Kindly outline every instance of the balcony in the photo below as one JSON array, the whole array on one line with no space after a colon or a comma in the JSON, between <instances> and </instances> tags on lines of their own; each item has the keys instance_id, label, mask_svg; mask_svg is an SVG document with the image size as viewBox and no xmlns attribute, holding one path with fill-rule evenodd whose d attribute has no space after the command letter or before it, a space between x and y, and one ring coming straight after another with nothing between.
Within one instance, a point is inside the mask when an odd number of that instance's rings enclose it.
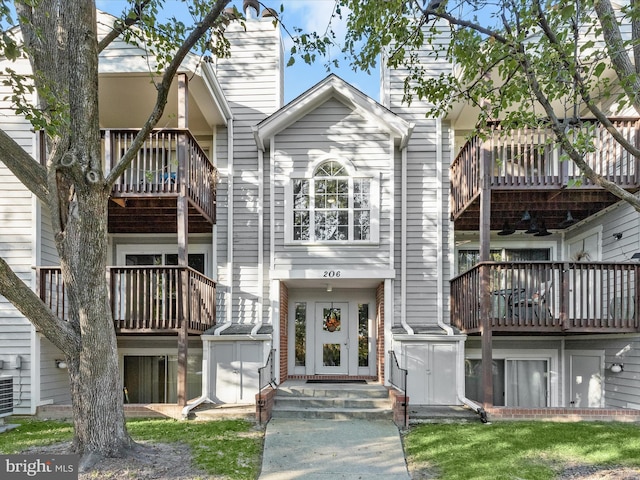
<instances>
[{"instance_id":1,"label":"balcony","mask_svg":"<svg viewBox=\"0 0 640 480\"><path fill-rule=\"evenodd\" d=\"M581 176L577 167L570 161L562 161L562 153L551 130L542 128L504 131L496 122L487 138L473 137L462 148L450 167L451 191L450 211L456 230L479 230L480 193L483 186L491 192L491 230L499 230L505 220L515 224L525 209L536 213L545 220L547 229L561 228L567 212L571 211L574 217L581 220L617 202L616 197ZM629 191L634 192L640 188L640 161L621 148L608 131L595 121L585 121L582 128L589 129L593 139L593 150L584 159L598 173ZM640 119L611 119L625 139L638 146Z\"/></svg>"},{"instance_id":2,"label":"balcony","mask_svg":"<svg viewBox=\"0 0 640 480\"><path fill-rule=\"evenodd\" d=\"M628 263L582 262L482 262L451 280L451 324L468 334L478 334L489 327L493 333L516 334L535 334L624 333L640 331L638 308L640 297L640 265Z\"/></svg>"},{"instance_id":3,"label":"balcony","mask_svg":"<svg viewBox=\"0 0 640 480\"><path fill-rule=\"evenodd\" d=\"M162 129L153 131L113 189L109 209L109 233L175 233L177 229L177 200L180 195L186 195L188 202L189 233L210 233L216 218L216 186L217 170L188 129ZM112 169L130 146L139 130L129 129L111 129L102 131L105 162L108 169Z\"/></svg>"},{"instance_id":4,"label":"balcony","mask_svg":"<svg viewBox=\"0 0 640 480\"><path fill-rule=\"evenodd\" d=\"M114 267L107 268L107 275L112 313L116 330L119 334L134 333L178 333L184 326L188 334L199 334L215 325L216 291L215 282L190 267L161 266L143 267ZM67 301L60 267L37 267L38 291L40 298L61 318L68 319ZM186 311L186 317L181 313Z\"/></svg>"}]
</instances>

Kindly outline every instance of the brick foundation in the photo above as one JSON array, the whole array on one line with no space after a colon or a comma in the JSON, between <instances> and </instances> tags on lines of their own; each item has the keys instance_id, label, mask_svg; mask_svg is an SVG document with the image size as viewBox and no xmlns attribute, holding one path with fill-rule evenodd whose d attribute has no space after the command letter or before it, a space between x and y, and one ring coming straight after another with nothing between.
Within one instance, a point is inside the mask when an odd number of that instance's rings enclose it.
<instances>
[{"instance_id":1,"label":"brick foundation","mask_svg":"<svg viewBox=\"0 0 640 480\"><path fill-rule=\"evenodd\" d=\"M393 422L399 427L403 428L409 425L409 409L404 406L408 406L409 398L397 390L391 388L389 391L389 398L391 403L393 414Z\"/></svg>"},{"instance_id":2,"label":"brick foundation","mask_svg":"<svg viewBox=\"0 0 640 480\"><path fill-rule=\"evenodd\" d=\"M261 424L267 423L271 418L274 403L277 390L270 387L264 388L260 394L256 394L256 412L255 417L257 422Z\"/></svg>"},{"instance_id":3,"label":"brick foundation","mask_svg":"<svg viewBox=\"0 0 640 480\"><path fill-rule=\"evenodd\" d=\"M640 410L603 408L556 408L552 407L546 408L521 408L499 407L489 407L485 409L488 415L489 421L508 420L535 420L561 422L596 421L639 422L640 422Z\"/></svg>"}]
</instances>

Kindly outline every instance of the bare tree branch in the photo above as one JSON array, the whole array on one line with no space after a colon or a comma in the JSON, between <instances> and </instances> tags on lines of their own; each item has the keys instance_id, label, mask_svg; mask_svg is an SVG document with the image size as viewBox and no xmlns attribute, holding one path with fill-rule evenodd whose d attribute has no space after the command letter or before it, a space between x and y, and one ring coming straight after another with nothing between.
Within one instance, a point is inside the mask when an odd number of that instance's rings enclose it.
<instances>
[{"instance_id":1,"label":"bare tree branch","mask_svg":"<svg viewBox=\"0 0 640 480\"><path fill-rule=\"evenodd\" d=\"M46 168L41 165L35 160L12 138L7 134L4 130L0 129L0 160L24 185L28 189L42 201L46 203L48 196L47 179Z\"/></svg>"},{"instance_id":2,"label":"bare tree branch","mask_svg":"<svg viewBox=\"0 0 640 480\"><path fill-rule=\"evenodd\" d=\"M0 257L0 294L13 304L25 317L29 319L38 330L45 332L48 339L63 352L67 353L79 350L80 342L79 332L75 330L70 323L60 319L47 307L31 288L24 283L13 271L4 259Z\"/></svg>"},{"instance_id":3,"label":"bare tree branch","mask_svg":"<svg viewBox=\"0 0 640 480\"><path fill-rule=\"evenodd\" d=\"M111 31L100 40L98 44L98 52L101 52L125 31L129 28L140 22L144 9L150 2L150 0L142 0L131 9L129 16L128 14L124 20L120 19L116 20Z\"/></svg>"},{"instance_id":4,"label":"bare tree branch","mask_svg":"<svg viewBox=\"0 0 640 480\"><path fill-rule=\"evenodd\" d=\"M632 63L630 58L625 49L621 33L615 18L615 13L609 0L594 0L594 6L603 30L603 37L614 69L618 77L620 85L635 108L637 112L640 112L640 97L637 93L640 92L640 77L636 73L636 67Z\"/></svg>"}]
</instances>

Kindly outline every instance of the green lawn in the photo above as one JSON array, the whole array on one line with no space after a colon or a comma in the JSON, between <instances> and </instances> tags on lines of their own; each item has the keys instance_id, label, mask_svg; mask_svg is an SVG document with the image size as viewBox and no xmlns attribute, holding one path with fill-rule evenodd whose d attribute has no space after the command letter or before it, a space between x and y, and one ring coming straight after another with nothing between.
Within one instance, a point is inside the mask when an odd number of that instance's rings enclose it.
<instances>
[{"instance_id":1,"label":"green lawn","mask_svg":"<svg viewBox=\"0 0 640 480\"><path fill-rule=\"evenodd\" d=\"M242 420L224 420L205 422L186 422L171 420L129 420L127 424L129 432L134 439L167 443L176 442L188 443L191 447L195 464L210 474L241 480L255 479L259 473L262 444L262 435L255 430L253 423ZM0 453L5 454L16 453L33 446L51 444L71 440L73 431L71 424L53 421L41 421L33 419L17 419L13 416L9 422L20 424L18 428L0 435Z\"/></svg>"},{"instance_id":2,"label":"green lawn","mask_svg":"<svg viewBox=\"0 0 640 480\"><path fill-rule=\"evenodd\" d=\"M409 464L426 466L442 480L553 480L565 465L578 464L640 467L640 425L604 423L496 422L492 424L432 424L411 428L403 440ZM191 446L196 465L210 474L241 480L254 480L259 473L262 442L262 436L253 423L241 420L225 420L206 422L185 422L170 420L130 420L127 425L134 440L187 443ZM0 453L7 454L19 452L31 446L62 442L72 439L72 426L67 423L29 419L17 419L13 416L10 423L19 423L20 427L0 435Z\"/></svg>"},{"instance_id":3,"label":"green lawn","mask_svg":"<svg viewBox=\"0 0 640 480\"><path fill-rule=\"evenodd\" d=\"M640 467L640 426L630 424L604 423L499 422L491 424L430 424L412 428L404 438L406 452L409 463L430 467L440 480L495 480L506 479L546 480L554 479L564 465L581 464Z\"/></svg>"}]
</instances>

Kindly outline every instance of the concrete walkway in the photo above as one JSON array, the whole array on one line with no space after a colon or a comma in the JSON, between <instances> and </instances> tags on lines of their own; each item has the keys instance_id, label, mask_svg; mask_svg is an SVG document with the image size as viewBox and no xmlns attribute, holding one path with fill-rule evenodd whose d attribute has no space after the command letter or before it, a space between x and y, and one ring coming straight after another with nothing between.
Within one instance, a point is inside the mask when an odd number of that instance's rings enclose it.
<instances>
[{"instance_id":1,"label":"concrete walkway","mask_svg":"<svg viewBox=\"0 0 640 480\"><path fill-rule=\"evenodd\" d=\"M341 420L274 418L267 425L265 437L263 461L260 480L288 480L301 479L308 480L359 479L410 480L398 429L391 420Z\"/></svg>"}]
</instances>

